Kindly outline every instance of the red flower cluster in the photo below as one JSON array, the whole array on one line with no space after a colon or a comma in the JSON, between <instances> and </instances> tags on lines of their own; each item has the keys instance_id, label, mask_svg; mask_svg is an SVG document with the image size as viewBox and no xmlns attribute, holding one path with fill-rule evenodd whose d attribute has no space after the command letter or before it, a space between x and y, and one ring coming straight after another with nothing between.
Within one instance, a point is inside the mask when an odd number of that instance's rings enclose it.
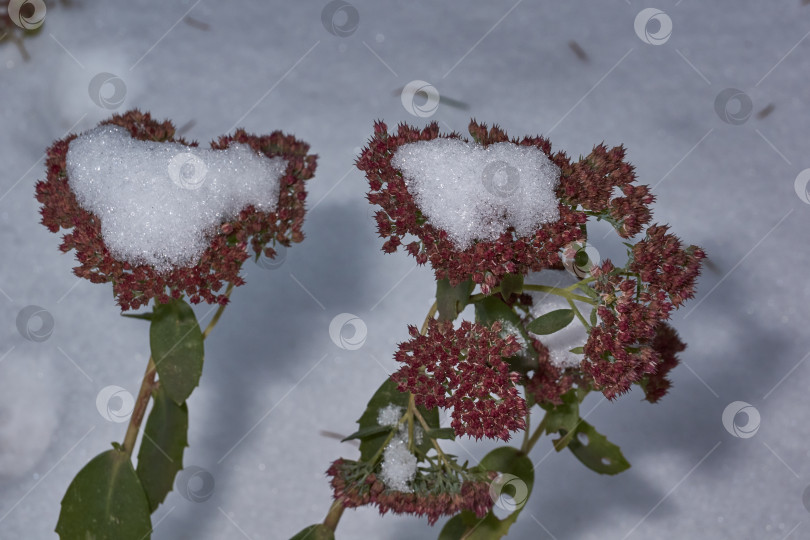
<instances>
[{"instance_id":1,"label":"red flower cluster","mask_svg":"<svg viewBox=\"0 0 810 540\"><path fill-rule=\"evenodd\" d=\"M308 154L309 146L291 136L276 132L266 136L250 135L241 129L210 144L213 149L225 149L232 143L245 143L268 157L280 156L287 160L288 166L282 179L278 205L274 212L258 212L251 206L246 208L232 221L223 223L195 266L174 269L161 274L149 265L133 265L115 258L109 252L102 238L100 218L81 208L69 186L66 174L66 154L75 134L56 142L47 150L47 179L36 184L36 198L41 204L42 224L55 233L63 228L73 230L64 236L60 248L64 253L75 248L80 265L74 268L74 273L95 283L112 282L114 294L123 311L144 306L153 298L162 303L186 294L191 302L226 303L228 299L222 294L216 294L226 281L240 286L245 282L239 275L241 265L249 256L248 243L258 255L263 249L267 257L275 257L275 251L266 245L272 241L286 246L303 240L302 226L304 218L306 193L304 182L314 175L317 156ZM134 139L197 145L175 137L175 129L171 122L155 122L149 114L133 110L103 122L127 128Z\"/></svg>"},{"instance_id":2,"label":"red flower cluster","mask_svg":"<svg viewBox=\"0 0 810 540\"><path fill-rule=\"evenodd\" d=\"M427 516L429 524L433 525L443 515L454 515L464 510L473 512L480 518L484 517L492 507L493 502L489 492L490 482L469 480L462 482L458 491L453 493L411 492L410 493L388 490L380 479L373 473L358 480L353 480L351 472L355 463L341 458L333 462L326 474L332 477L331 483L335 500L340 500L345 507L353 508L371 504L377 506L381 514L388 512L413 514L419 516ZM498 473L490 473L492 479Z\"/></svg>"},{"instance_id":3,"label":"red flower cluster","mask_svg":"<svg viewBox=\"0 0 810 540\"><path fill-rule=\"evenodd\" d=\"M584 350L587 359L582 364L582 370L593 379L594 385L610 399L628 390L630 385L646 377L653 382L648 398L655 402L666 390L668 383L661 377L678 362L673 355L684 347L671 328L661 326L672 311L695 294L695 282L700 272L701 261L706 254L694 245L683 249L678 238L667 232L667 227L655 225L647 230L646 238L633 246L627 270L618 269L608 260L592 269L590 274L597 279L591 285L602 295L597 312L601 320L600 324L592 328Z\"/></svg>"},{"instance_id":4,"label":"red flower cluster","mask_svg":"<svg viewBox=\"0 0 810 540\"><path fill-rule=\"evenodd\" d=\"M634 167L624 161L625 150L622 145L609 150L601 143L587 156L574 164L569 164L562 169L558 195L575 206L579 205L612 223L621 237L630 238L638 234L651 218L650 204L655 200L646 185L633 185L635 178ZM625 196L613 198L614 188L619 188Z\"/></svg>"},{"instance_id":5,"label":"red flower cluster","mask_svg":"<svg viewBox=\"0 0 810 540\"><path fill-rule=\"evenodd\" d=\"M579 370L568 368L561 368L551 363L549 350L540 340L532 340L532 345L538 354L538 364L534 369L531 377L525 384L526 393L532 395L537 403L543 404L547 403L558 405L562 403L561 396L570 390L574 383L579 381L581 377Z\"/></svg>"},{"instance_id":6,"label":"red flower cluster","mask_svg":"<svg viewBox=\"0 0 810 540\"><path fill-rule=\"evenodd\" d=\"M497 321L490 327L465 321L455 330L451 321L430 320L427 335L420 335L415 327L410 326L409 331L413 339L401 344L394 358L405 365L392 375L392 380L398 383L398 391L409 392L414 395L416 403L430 409L437 406L453 409L451 425L458 435L468 435L478 439L485 437L509 440L511 431L525 429L526 404L515 385L519 377L518 373L510 373L509 364L503 359L517 353L521 347L511 334L505 339L500 336L501 326Z\"/></svg>"},{"instance_id":7,"label":"red flower cluster","mask_svg":"<svg viewBox=\"0 0 810 540\"><path fill-rule=\"evenodd\" d=\"M498 285L507 273L526 274L555 266L560 263L559 250L571 242L583 239L582 225L587 221L586 211L611 221L625 238L636 234L650 219L649 205L653 200L646 187L633 185L635 178L633 167L623 161L624 149L619 147L608 150L600 144L590 155L574 164L562 151L552 155L550 142L541 137L527 137L511 140L512 144L539 147L561 170L561 179L556 193L560 200L558 221L544 224L530 236L519 238L511 228L495 241L478 241L462 252L452 243L446 231L436 228L422 215L406 185L401 173L390 163L398 147L408 143L440 137L459 138L458 134L440 135L437 124L433 123L421 130L401 124L396 133L388 133L385 123L376 122L373 137L358 159L357 167L365 172L370 185L368 200L382 209L375 214L379 236L387 239L383 246L384 252L393 252L406 242L407 234L419 238L406 244L406 249L421 264L431 261L437 280L448 278L453 286L470 278L479 285L485 294ZM506 133L496 126L490 128L473 120L469 127L470 134L481 146L510 141ZM614 187L619 187L625 196L613 198Z\"/></svg>"}]
</instances>

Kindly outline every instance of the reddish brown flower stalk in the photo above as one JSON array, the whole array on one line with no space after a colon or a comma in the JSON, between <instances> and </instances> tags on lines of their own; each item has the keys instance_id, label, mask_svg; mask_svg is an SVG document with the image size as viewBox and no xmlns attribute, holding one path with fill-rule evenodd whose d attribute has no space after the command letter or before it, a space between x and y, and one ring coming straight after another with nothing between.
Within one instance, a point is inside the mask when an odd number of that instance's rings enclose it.
<instances>
[{"instance_id":1,"label":"reddish brown flower stalk","mask_svg":"<svg viewBox=\"0 0 810 540\"><path fill-rule=\"evenodd\" d=\"M334 498L341 501L343 506L351 508L369 505L376 505L383 516L386 512L413 514L419 516L427 516L429 525L433 525L443 515L454 515L465 510L473 512L480 518L484 517L492 507L493 501L489 493L490 481L478 481L466 480L462 482L457 490L449 492L434 492L424 491L402 492L387 489L382 481L373 473L358 478L351 472L356 463L341 458L332 463L326 474L332 477L331 482ZM497 473L490 473L490 477L494 478Z\"/></svg>"},{"instance_id":2,"label":"reddish brown flower stalk","mask_svg":"<svg viewBox=\"0 0 810 540\"><path fill-rule=\"evenodd\" d=\"M401 344L394 358L404 364L392 377L400 391L412 393L417 404L430 409L436 407L453 408L451 425L458 435L468 435L478 439L485 437L509 440L511 431L525 429L526 404L515 385L520 375L511 372L505 359L521 349L514 336L500 337L501 325L497 322L490 327L465 321L455 330L451 322L430 320L426 335L420 335L415 327L409 326L411 340Z\"/></svg>"},{"instance_id":3,"label":"reddish brown flower stalk","mask_svg":"<svg viewBox=\"0 0 810 540\"><path fill-rule=\"evenodd\" d=\"M53 233L66 229L73 230L64 235L60 249L65 253L75 248L79 266L74 268L74 273L95 283L111 282L118 303L123 310L134 309L147 304L153 298L162 303L186 295L190 302L227 303L227 296L218 293L227 281L239 286L245 283L239 274L241 265L249 256L248 244L257 255L263 250L268 257L275 257L275 251L266 245L272 241L287 246L303 240L302 224L304 219L306 194L304 182L314 175L317 156L308 154L309 146L291 136L276 132L266 136L251 135L240 129L232 135L223 136L211 144L212 149L225 149L232 143L246 144L268 157L282 156L289 165L280 181L281 187L277 209L272 212L258 212L251 206L242 210L235 220L223 223L196 265L160 273L148 265L133 265L115 258L109 252L101 235L101 223L98 217L80 207L68 183L66 173L66 157L69 145L76 135L57 141L47 150L47 179L36 184L36 198L41 204L42 223ZM179 143L190 146L198 145L175 137L175 129L171 122L156 122L149 114L134 110L121 115L116 115L101 124L114 124L128 129L132 137L141 140Z\"/></svg>"},{"instance_id":4,"label":"reddish brown flower stalk","mask_svg":"<svg viewBox=\"0 0 810 540\"><path fill-rule=\"evenodd\" d=\"M460 138L458 134L441 135L435 122L422 129L400 124L396 133L389 133L386 124L377 121L371 141L358 158L357 166L366 173L370 186L368 200L382 209L375 214L379 235L384 239L383 252L395 252L402 244L420 265L429 261L438 280L448 278L453 286L472 277L485 294L500 283L506 273L526 274L555 266L560 263L559 250L572 241L583 239L583 232L580 226L586 222L588 214L597 215L611 221L625 238L635 235L650 219L649 205L653 200L646 187L634 185L635 177L632 166L623 161L624 149L619 147L608 150L600 144L588 157L572 164L564 152L551 154L551 143L542 137L527 137L510 140L513 144L540 148L562 171L556 194L559 199L560 220L542 225L533 235L518 237L512 227L495 241L477 241L464 251L456 248L445 231L435 227L423 216L399 171L392 166L391 161L397 149L404 144L443 137ZM496 126L490 128L473 120L469 127L470 135L482 146L500 142L510 142L507 134ZM625 196L613 198L613 187L619 187ZM407 241L408 235L414 236L417 240Z\"/></svg>"}]
</instances>

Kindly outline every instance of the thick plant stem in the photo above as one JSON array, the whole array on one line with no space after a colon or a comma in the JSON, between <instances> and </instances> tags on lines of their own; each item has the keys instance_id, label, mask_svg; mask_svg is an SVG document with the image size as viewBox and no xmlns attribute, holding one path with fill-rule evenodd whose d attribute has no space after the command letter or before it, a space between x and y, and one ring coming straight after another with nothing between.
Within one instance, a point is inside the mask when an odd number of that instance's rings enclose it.
<instances>
[{"instance_id":1,"label":"thick plant stem","mask_svg":"<svg viewBox=\"0 0 810 540\"><path fill-rule=\"evenodd\" d=\"M156 368L151 355L148 364L130 419L124 440L122 446L123 451L131 456L144 415L148 404L151 397L151 393L156 384Z\"/></svg>"},{"instance_id":2,"label":"thick plant stem","mask_svg":"<svg viewBox=\"0 0 810 540\"><path fill-rule=\"evenodd\" d=\"M332 531L336 531L337 526L345 508L343 504L341 499L336 499L333 503L328 513L323 522L323 525L328 528Z\"/></svg>"}]
</instances>

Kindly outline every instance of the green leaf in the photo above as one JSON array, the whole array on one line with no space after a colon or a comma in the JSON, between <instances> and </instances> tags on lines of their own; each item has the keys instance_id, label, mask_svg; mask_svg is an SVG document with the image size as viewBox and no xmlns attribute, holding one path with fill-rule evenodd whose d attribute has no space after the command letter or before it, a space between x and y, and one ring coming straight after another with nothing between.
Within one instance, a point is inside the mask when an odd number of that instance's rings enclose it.
<instances>
[{"instance_id":1,"label":"green leaf","mask_svg":"<svg viewBox=\"0 0 810 540\"><path fill-rule=\"evenodd\" d=\"M199 382L202 371L204 355L203 336L193 311L189 305L182 300L173 300L166 304L157 304L154 309L153 317L150 327L150 343L152 356L159 376L161 386L164 387L169 397L179 405L185 401Z\"/></svg>"},{"instance_id":2,"label":"green leaf","mask_svg":"<svg viewBox=\"0 0 810 540\"><path fill-rule=\"evenodd\" d=\"M366 410L358 420L359 428L358 433L368 429L360 444L361 461L368 462L374 457L388 438L391 430L391 426L383 426L387 429L376 434L367 434L374 428L380 428L377 420L380 410L392 404L401 408L404 415L408 406L409 394L401 392L397 389L397 384L388 377L379 388L368 403ZM439 428L439 412L437 407L429 411L422 406L417 407L430 428ZM423 437L422 444L416 447L419 452L426 454L432 447L429 437Z\"/></svg>"},{"instance_id":3,"label":"green leaf","mask_svg":"<svg viewBox=\"0 0 810 540\"><path fill-rule=\"evenodd\" d=\"M569 352L576 354L584 354L584 347L582 346L578 346L580 347L575 347L569 350Z\"/></svg>"},{"instance_id":4,"label":"green leaf","mask_svg":"<svg viewBox=\"0 0 810 540\"><path fill-rule=\"evenodd\" d=\"M535 334L542 335L552 334L568 326L573 320L575 315L572 309L558 309L545 314L535 319L527 325L527 330Z\"/></svg>"},{"instance_id":5,"label":"green leaf","mask_svg":"<svg viewBox=\"0 0 810 540\"><path fill-rule=\"evenodd\" d=\"M152 312L147 312L145 313L131 314L125 313L121 313L121 316L129 318L140 319L150 321L152 320L153 314Z\"/></svg>"},{"instance_id":6,"label":"green leaf","mask_svg":"<svg viewBox=\"0 0 810 540\"><path fill-rule=\"evenodd\" d=\"M491 494L494 498L505 492L513 497L513 511L503 519L497 518L491 510L484 518L478 518L473 512L465 511L457 515L446 523L439 536L439 540L490 540L505 537L511 526L516 520L532 491L534 478L533 465L530 459L513 447L501 447L494 450L482 459L478 467L485 470L502 472L500 479L494 480L491 486ZM502 504L500 499L496 504Z\"/></svg>"},{"instance_id":7,"label":"green leaf","mask_svg":"<svg viewBox=\"0 0 810 540\"><path fill-rule=\"evenodd\" d=\"M523 274L506 274L503 278L500 285L501 291L501 296L504 301L508 301L512 294L519 294L523 291L524 278Z\"/></svg>"},{"instance_id":8,"label":"green leaf","mask_svg":"<svg viewBox=\"0 0 810 540\"><path fill-rule=\"evenodd\" d=\"M450 285L449 279L437 280L437 289L436 294L439 316L439 320L455 320L469 302L470 297L475 285L470 279L454 287Z\"/></svg>"},{"instance_id":9,"label":"green leaf","mask_svg":"<svg viewBox=\"0 0 810 540\"><path fill-rule=\"evenodd\" d=\"M591 310L590 318L590 322L591 326L596 326L597 324L597 308L595 308Z\"/></svg>"},{"instance_id":10,"label":"green leaf","mask_svg":"<svg viewBox=\"0 0 810 540\"><path fill-rule=\"evenodd\" d=\"M561 396L563 403L555 406L544 406L547 411L545 419L547 434L554 434L558 432L570 433L576 429L579 418L579 400L575 389L572 389ZM564 445L556 450L561 451Z\"/></svg>"},{"instance_id":11,"label":"green leaf","mask_svg":"<svg viewBox=\"0 0 810 540\"><path fill-rule=\"evenodd\" d=\"M328 527L322 524L317 524L307 527L289 540L335 540L334 532Z\"/></svg>"},{"instance_id":12,"label":"green leaf","mask_svg":"<svg viewBox=\"0 0 810 540\"><path fill-rule=\"evenodd\" d=\"M86 539L103 540L144 540L149 538L152 530L150 519L149 503L128 455L117 447L100 454L94 458L78 473L69 486L62 500L60 516L55 530L62 540Z\"/></svg>"},{"instance_id":13,"label":"green leaf","mask_svg":"<svg viewBox=\"0 0 810 540\"><path fill-rule=\"evenodd\" d=\"M186 404L178 405L169 398L161 384L153 393L154 404L147 421L138 455L137 474L145 492L152 512L161 504L172 487L176 475L183 467L182 461L184 450L188 445L187 435L188 427L188 412Z\"/></svg>"},{"instance_id":14,"label":"green leaf","mask_svg":"<svg viewBox=\"0 0 810 540\"><path fill-rule=\"evenodd\" d=\"M581 420L576 430L576 436L569 442L568 447L581 462L591 469L601 474L615 475L629 468L630 464L623 456L619 447L608 441L606 437L596 431L594 427L583 420Z\"/></svg>"},{"instance_id":15,"label":"green leaf","mask_svg":"<svg viewBox=\"0 0 810 540\"><path fill-rule=\"evenodd\" d=\"M452 428L435 428L427 431L427 436L434 439L445 439L454 440L456 436L455 430Z\"/></svg>"},{"instance_id":16,"label":"green leaf","mask_svg":"<svg viewBox=\"0 0 810 540\"><path fill-rule=\"evenodd\" d=\"M393 428L393 426L382 426L379 425L375 426L371 426L367 428L361 429L342 439L341 442L344 442L355 439L364 439L381 434L387 435Z\"/></svg>"}]
</instances>

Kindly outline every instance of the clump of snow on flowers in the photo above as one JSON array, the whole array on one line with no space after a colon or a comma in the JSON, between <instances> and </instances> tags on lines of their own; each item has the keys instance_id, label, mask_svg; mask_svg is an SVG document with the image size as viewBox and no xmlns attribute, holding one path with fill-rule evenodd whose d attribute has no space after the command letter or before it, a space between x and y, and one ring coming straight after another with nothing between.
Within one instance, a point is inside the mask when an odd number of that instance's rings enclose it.
<instances>
[{"instance_id":1,"label":"clump of snow on flowers","mask_svg":"<svg viewBox=\"0 0 810 540\"><path fill-rule=\"evenodd\" d=\"M409 451L409 437L406 423L399 424L403 412L403 408L394 404L390 404L378 410L377 423L382 426L399 426L398 430L384 450L381 468L381 477L386 486L390 489L403 492L411 492L410 482L414 479L417 467L417 457ZM422 430L417 425L414 429L414 436L416 444L421 444L422 436Z\"/></svg>"},{"instance_id":2,"label":"clump of snow on flowers","mask_svg":"<svg viewBox=\"0 0 810 540\"><path fill-rule=\"evenodd\" d=\"M433 225L447 232L452 242L460 249L467 249L476 240L495 241L510 227L514 227L517 236L529 236L542 225L559 219L559 201L555 194L560 179L560 169L538 147L517 145L509 142L495 143L485 147L458 139L441 138L404 144L397 150L391 164L400 170L417 206Z\"/></svg>"},{"instance_id":3,"label":"clump of snow on flowers","mask_svg":"<svg viewBox=\"0 0 810 540\"><path fill-rule=\"evenodd\" d=\"M259 211L274 211L278 203L280 179L288 165L282 157L269 158L242 144L233 144L223 150L207 150L176 143L136 140L124 128L112 125L102 125L71 140L66 158L66 168L70 186L82 208L100 217L102 236L107 247L114 256L132 264L149 264L159 271L166 271L176 266L191 266L207 248L216 229L222 222L233 219L245 208L251 205Z\"/></svg>"},{"instance_id":4,"label":"clump of snow on flowers","mask_svg":"<svg viewBox=\"0 0 810 540\"><path fill-rule=\"evenodd\" d=\"M403 408L392 403L385 407L381 408L378 412L377 423L381 426L396 426L402 416Z\"/></svg>"},{"instance_id":5,"label":"clump of snow on flowers","mask_svg":"<svg viewBox=\"0 0 810 540\"><path fill-rule=\"evenodd\" d=\"M584 346L588 339L588 332L579 319L575 317L573 321L566 327L552 334L544 335L529 334L540 340L548 349L550 362L558 368L577 367L584 358L584 353L571 353L571 349ZM528 292L532 298L531 317L536 318L553 311L571 308L565 298L550 293L535 291ZM531 274L526 278L526 283L539 283L559 288L565 288L571 286L579 280L566 270L545 270ZM575 306L587 320L593 307L584 302L574 301Z\"/></svg>"}]
</instances>

